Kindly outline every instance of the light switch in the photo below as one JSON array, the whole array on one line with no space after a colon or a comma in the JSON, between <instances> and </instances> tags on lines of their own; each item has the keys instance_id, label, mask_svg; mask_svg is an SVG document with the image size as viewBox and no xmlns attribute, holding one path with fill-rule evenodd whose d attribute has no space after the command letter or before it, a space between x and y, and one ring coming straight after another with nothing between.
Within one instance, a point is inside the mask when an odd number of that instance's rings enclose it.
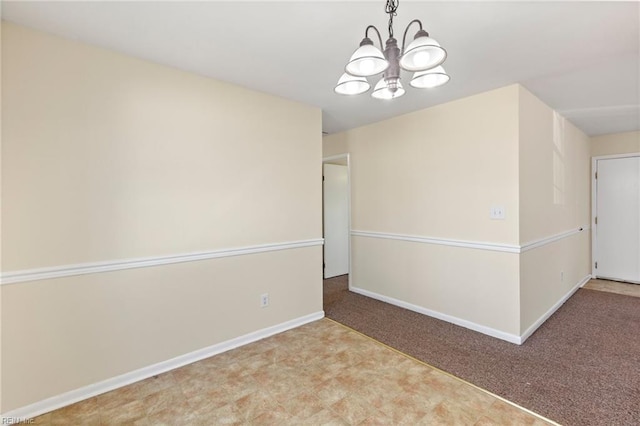
<instances>
[{"instance_id":1,"label":"light switch","mask_svg":"<svg viewBox=\"0 0 640 426\"><path fill-rule=\"evenodd\" d=\"M497 220L501 220L505 219L505 210L504 206L491 206L490 214L490 218L493 219Z\"/></svg>"}]
</instances>

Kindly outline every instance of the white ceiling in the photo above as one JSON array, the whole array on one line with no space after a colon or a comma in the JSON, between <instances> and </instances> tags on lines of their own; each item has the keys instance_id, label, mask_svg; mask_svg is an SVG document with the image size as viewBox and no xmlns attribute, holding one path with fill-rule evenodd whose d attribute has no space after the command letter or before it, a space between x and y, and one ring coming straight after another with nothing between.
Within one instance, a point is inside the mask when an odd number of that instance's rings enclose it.
<instances>
[{"instance_id":1,"label":"white ceiling","mask_svg":"<svg viewBox=\"0 0 640 426\"><path fill-rule=\"evenodd\" d=\"M448 58L444 65L452 80L438 89L420 90L409 87L404 97L390 101L375 100L368 94L352 97L335 95L333 88L349 57L362 38L367 24L376 25L386 39L387 16L384 12L385 0L372 1L204 2L168 2L160 1L124 2L2 2L2 19L55 34L319 107L323 110L323 131L333 133L514 83L523 85L590 135L640 130L640 2L477 2L433 2L401 1L394 26L396 38L400 38L407 23L413 19L421 19L426 30L448 50ZM410 74L403 74L405 87Z\"/></svg>"}]
</instances>

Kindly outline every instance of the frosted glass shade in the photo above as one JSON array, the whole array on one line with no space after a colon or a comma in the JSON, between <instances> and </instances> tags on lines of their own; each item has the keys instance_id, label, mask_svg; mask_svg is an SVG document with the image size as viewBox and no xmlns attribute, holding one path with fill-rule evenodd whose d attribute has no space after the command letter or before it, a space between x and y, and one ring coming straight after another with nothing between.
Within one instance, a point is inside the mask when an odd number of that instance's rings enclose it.
<instances>
[{"instance_id":1,"label":"frosted glass shade","mask_svg":"<svg viewBox=\"0 0 640 426\"><path fill-rule=\"evenodd\" d=\"M388 100L400 97L400 96L404 95L405 91L402 86L401 82L397 79L397 89L394 91L390 89L387 81L383 77L376 85L372 93L372 97L379 99L384 99Z\"/></svg>"},{"instance_id":2,"label":"frosted glass shade","mask_svg":"<svg viewBox=\"0 0 640 426\"><path fill-rule=\"evenodd\" d=\"M355 76L344 73L340 78L337 84L334 89L336 93L344 95L357 95L365 92L370 89L370 85L366 78L362 77Z\"/></svg>"},{"instance_id":3,"label":"frosted glass shade","mask_svg":"<svg viewBox=\"0 0 640 426\"><path fill-rule=\"evenodd\" d=\"M445 50L440 46L438 42L430 37L424 35L416 38L407 46L400 60L400 66L407 71L424 71L435 67L443 63L447 55Z\"/></svg>"},{"instance_id":4,"label":"frosted glass shade","mask_svg":"<svg viewBox=\"0 0 640 426\"><path fill-rule=\"evenodd\" d=\"M378 48L371 44L364 44L359 47L352 55L345 69L347 73L354 76L367 77L378 74L386 70L389 65L382 52Z\"/></svg>"},{"instance_id":5,"label":"frosted glass shade","mask_svg":"<svg viewBox=\"0 0 640 426\"><path fill-rule=\"evenodd\" d=\"M442 66L440 66L424 71L416 72L413 77L410 83L411 86L417 88L434 88L445 84L450 80L450 76L447 74Z\"/></svg>"}]
</instances>

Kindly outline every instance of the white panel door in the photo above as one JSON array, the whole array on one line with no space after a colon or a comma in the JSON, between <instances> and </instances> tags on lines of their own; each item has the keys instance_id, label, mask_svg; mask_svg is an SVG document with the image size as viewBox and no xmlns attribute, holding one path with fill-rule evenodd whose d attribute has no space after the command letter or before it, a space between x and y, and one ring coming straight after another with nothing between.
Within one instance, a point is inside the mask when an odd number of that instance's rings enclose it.
<instances>
[{"instance_id":1,"label":"white panel door","mask_svg":"<svg viewBox=\"0 0 640 426\"><path fill-rule=\"evenodd\" d=\"M348 197L348 179L347 166L324 164L323 169L324 174L323 197L324 256L324 277L328 278L349 273L349 220Z\"/></svg>"},{"instance_id":2,"label":"white panel door","mask_svg":"<svg viewBox=\"0 0 640 426\"><path fill-rule=\"evenodd\" d=\"M628 157L597 160L596 200L596 248L595 259L597 263L596 277L640 283L640 157Z\"/></svg>"}]
</instances>

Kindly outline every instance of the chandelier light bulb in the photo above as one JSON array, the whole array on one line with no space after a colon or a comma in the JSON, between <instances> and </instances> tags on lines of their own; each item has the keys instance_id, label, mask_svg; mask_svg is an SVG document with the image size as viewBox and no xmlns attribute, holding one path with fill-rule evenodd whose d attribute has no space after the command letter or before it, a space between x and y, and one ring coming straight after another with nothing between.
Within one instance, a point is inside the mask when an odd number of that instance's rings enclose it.
<instances>
[{"instance_id":1,"label":"chandelier light bulb","mask_svg":"<svg viewBox=\"0 0 640 426\"><path fill-rule=\"evenodd\" d=\"M437 67L426 71L416 72L410 83L412 87L423 89L424 88L433 88L441 86L445 84L450 80L450 76L447 74L442 66Z\"/></svg>"},{"instance_id":2,"label":"chandelier light bulb","mask_svg":"<svg viewBox=\"0 0 640 426\"><path fill-rule=\"evenodd\" d=\"M413 60L416 66L423 67L428 66L430 61L431 56L428 51L419 51L415 53Z\"/></svg>"},{"instance_id":3,"label":"chandelier light bulb","mask_svg":"<svg viewBox=\"0 0 640 426\"><path fill-rule=\"evenodd\" d=\"M386 80L383 76L379 81L374 88L374 90L372 93L372 97L379 99L388 100L397 98L402 96L406 93L399 79L391 80Z\"/></svg>"},{"instance_id":4,"label":"chandelier light bulb","mask_svg":"<svg viewBox=\"0 0 640 426\"><path fill-rule=\"evenodd\" d=\"M361 77L369 77L380 73L384 71L388 68L389 64L380 50L374 46L370 39L366 38L361 42L360 47L353 53L345 69L348 74Z\"/></svg>"},{"instance_id":5,"label":"chandelier light bulb","mask_svg":"<svg viewBox=\"0 0 640 426\"><path fill-rule=\"evenodd\" d=\"M340 78L334 90L337 93L343 95L357 95L365 92L370 89L370 85L366 78L354 76L344 73Z\"/></svg>"},{"instance_id":6,"label":"chandelier light bulb","mask_svg":"<svg viewBox=\"0 0 640 426\"><path fill-rule=\"evenodd\" d=\"M437 41L430 37L427 32L423 30L419 30L416 34L415 39L406 47L400 60L400 66L407 71L423 71L437 66L443 63L447 55L445 49L442 48Z\"/></svg>"},{"instance_id":7,"label":"chandelier light bulb","mask_svg":"<svg viewBox=\"0 0 640 426\"><path fill-rule=\"evenodd\" d=\"M368 58L364 58L360 63L360 69L363 74L367 75L371 75L371 73L375 71L375 65L372 59Z\"/></svg>"}]
</instances>

